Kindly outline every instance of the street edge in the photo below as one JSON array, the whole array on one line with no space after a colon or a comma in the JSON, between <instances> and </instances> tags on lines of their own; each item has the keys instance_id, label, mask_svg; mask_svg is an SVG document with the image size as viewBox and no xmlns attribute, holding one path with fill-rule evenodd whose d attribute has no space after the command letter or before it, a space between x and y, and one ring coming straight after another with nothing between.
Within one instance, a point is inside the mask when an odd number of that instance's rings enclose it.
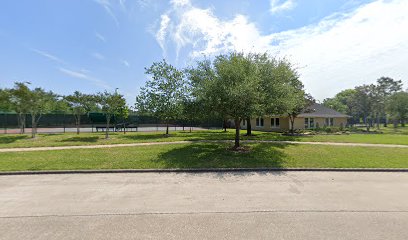
<instances>
[{"instance_id":1,"label":"street edge","mask_svg":"<svg viewBox=\"0 0 408 240\"><path fill-rule=\"evenodd\" d=\"M33 171L8 171L0 172L0 176L9 175L36 175L59 174L96 174L119 173L203 173L222 172L226 173L235 172L408 172L408 168L196 168L198 169L193 168L191 169L112 169L90 170L55 170Z\"/></svg>"}]
</instances>

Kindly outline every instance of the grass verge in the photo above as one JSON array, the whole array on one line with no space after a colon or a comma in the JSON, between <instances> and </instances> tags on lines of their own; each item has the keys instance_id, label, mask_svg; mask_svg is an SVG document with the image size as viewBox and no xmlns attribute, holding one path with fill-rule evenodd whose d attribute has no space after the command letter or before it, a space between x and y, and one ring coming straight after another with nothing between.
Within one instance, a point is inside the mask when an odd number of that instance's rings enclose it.
<instances>
[{"instance_id":1,"label":"grass verge","mask_svg":"<svg viewBox=\"0 0 408 240\"><path fill-rule=\"evenodd\" d=\"M196 131L192 133L184 132L180 131L176 132L171 132L171 136L165 137L162 132L134 132L125 134L121 133L111 133L111 139L107 140L104 139L104 133L82 133L78 135L70 133L62 134L39 134L37 139L32 139L27 135L7 135L9 134L0 135L0 148L34 147L57 146L95 145L131 143L144 142L166 142L188 140L230 140L234 139L234 131L230 130L226 132L219 130L209 130L207 131ZM408 135L404 134L361 134L339 135L322 135L300 136L285 136L279 133L253 131L253 136L245 136L246 131L242 131L242 140L269 140L292 141L330 142L359 143L388 144L395 144L408 145Z\"/></svg>"},{"instance_id":2,"label":"grass verge","mask_svg":"<svg viewBox=\"0 0 408 240\"><path fill-rule=\"evenodd\" d=\"M261 143L247 145L251 147L250 153L235 153L228 150L229 144L203 143L195 143L191 144L128 147L95 149L57 150L51 151L0 153L0 171L47 170L107 169L143 169L190 168L249 168L262 167L285 168L297 168L301 167L310 168L408 168L408 149L396 148L378 148L368 147L322 146Z\"/></svg>"}]
</instances>

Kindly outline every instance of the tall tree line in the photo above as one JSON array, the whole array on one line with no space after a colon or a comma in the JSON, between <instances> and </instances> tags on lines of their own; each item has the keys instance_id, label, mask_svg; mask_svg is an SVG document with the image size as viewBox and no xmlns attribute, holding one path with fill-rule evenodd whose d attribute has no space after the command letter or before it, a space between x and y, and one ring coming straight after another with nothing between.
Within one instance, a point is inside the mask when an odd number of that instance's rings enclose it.
<instances>
[{"instance_id":1,"label":"tall tree line","mask_svg":"<svg viewBox=\"0 0 408 240\"><path fill-rule=\"evenodd\" d=\"M323 104L336 110L351 116L353 122L360 123L360 122L364 123L368 132L373 126L380 128L381 120L385 127L391 119L395 125L400 122L403 126L407 120L408 105L407 98L408 92L403 90L403 85L401 80L395 80L389 77L382 77L377 80L375 84L368 84L357 86L353 89L347 89L340 92L332 98L328 98L323 101Z\"/></svg>"}]
</instances>

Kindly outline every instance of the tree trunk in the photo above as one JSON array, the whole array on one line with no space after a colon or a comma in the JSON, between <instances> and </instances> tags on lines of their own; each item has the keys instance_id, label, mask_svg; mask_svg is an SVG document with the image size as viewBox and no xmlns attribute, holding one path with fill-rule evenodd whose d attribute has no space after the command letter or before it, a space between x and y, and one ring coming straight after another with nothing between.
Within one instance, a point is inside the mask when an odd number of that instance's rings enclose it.
<instances>
[{"instance_id":1,"label":"tree trunk","mask_svg":"<svg viewBox=\"0 0 408 240\"><path fill-rule=\"evenodd\" d=\"M31 114L32 124L32 138L34 139L36 136L36 129L37 131L36 126L35 115Z\"/></svg>"},{"instance_id":2,"label":"tree trunk","mask_svg":"<svg viewBox=\"0 0 408 240\"><path fill-rule=\"evenodd\" d=\"M237 117L235 120L235 130L236 128L235 135L235 140L234 149L236 149L240 147L240 121Z\"/></svg>"},{"instance_id":3,"label":"tree trunk","mask_svg":"<svg viewBox=\"0 0 408 240\"><path fill-rule=\"evenodd\" d=\"M247 136L251 136L252 135L251 120L249 117L246 119L247 123Z\"/></svg>"},{"instance_id":4,"label":"tree trunk","mask_svg":"<svg viewBox=\"0 0 408 240\"><path fill-rule=\"evenodd\" d=\"M21 113L19 113L18 118L18 122L20 130L20 134L24 134L25 132L25 127L26 115Z\"/></svg>"},{"instance_id":5,"label":"tree trunk","mask_svg":"<svg viewBox=\"0 0 408 240\"><path fill-rule=\"evenodd\" d=\"M78 115L76 119L77 131L77 135L79 135L80 131L80 115Z\"/></svg>"},{"instance_id":6,"label":"tree trunk","mask_svg":"<svg viewBox=\"0 0 408 240\"><path fill-rule=\"evenodd\" d=\"M405 127L405 119L401 119L401 127Z\"/></svg>"},{"instance_id":7,"label":"tree trunk","mask_svg":"<svg viewBox=\"0 0 408 240\"><path fill-rule=\"evenodd\" d=\"M109 127L110 119L110 115L107 115L107 123L105 133L105 139L109 139L109 129L110 125Z\"/></svg>"},{"instance_id":8,"label":"tree trunk","mask_svg":"<svg viewBox=\"0 0 408 240\"><path fill-rule=\"evenodd\" d=\"M290 128L291 135L294 135L294 122L295 118L293 117L289 117L291 125L291 130Z\"/></svg>"},{"instance_id":9,"label":"tree trunk","mask_svg":"<svg viewBox=\"0 0 408 240\"><path fill-rule=\"evenodd\" d=\"M192 121L190 121L190 134L192 131Z\"/></svg>"},{"instance_id":10,"label":"tree trunk","mask_svg":"<svg viewBox=\"0 0 408 240\"><path fill-rule=\"evenodd\" d=\"M386 113L384 116L384 121L385 119L384 124L383 126L386 127L388 126L388 117Z\"/></svg>"},{"instance_id":11,"label":"tree trunk","mask_svg":"<svg viewBox=\"0 0 408 240\"><path fill-rule=\"evenodd\" d=\"M376 126L379 131L380 128L380 116L378 113L376 116Z\"/></svg>"},{"instance_id":12,"label":"tree trunk","mask_svg":"<svg viewBox=\"0 0 408 240\"><path fill-rule=\"evenodd\" d=\"M167 122L166 127L166 135L169 135L169 126Z\"/></svg>"},{"instance_id":13,"label":"tree trunk","mask_svg":"<svg viewBox=\"0 0 408 240\"><path fill-rule=\"evenodd\" d=\"M227 130L227 120L225 119L223 120L223 124L224 132L228 131Z\"/></svg>"},{"instance_id":14,"label":"tree trunk","mask_svg":"<svg viewBox=\"0 0 408 240\"><path fill-rule=\"evenodd\" d=\"M370 128L370 123L367 118L368 117L363 118L365 119L365 123L367 132L369 132Z\"/></svg>"}]
</instances>

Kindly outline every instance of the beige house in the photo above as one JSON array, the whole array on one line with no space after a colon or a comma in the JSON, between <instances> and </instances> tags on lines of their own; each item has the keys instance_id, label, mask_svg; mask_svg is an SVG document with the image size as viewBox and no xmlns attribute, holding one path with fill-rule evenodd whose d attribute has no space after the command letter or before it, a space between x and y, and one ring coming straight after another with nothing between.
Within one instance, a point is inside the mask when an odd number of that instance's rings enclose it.
<instances>
[{"instance_id":1,"label":"beige house","mask_svg":"<svg viewBox=\"0 0 408 240\"><path fill-rule=\"evenodd\" d=\"M349 116L338 112L332 109L326 107L320 104L314 104L306 110L295 118L294 125L294 129L313 129L319 127L345 127L347 123ZM256 130L265 131L287 131L291 129L291 123L288 116L269 116L267 117L260 117L251 119L251 125L252 129ZM246 129L248 124L244 120L241 124L241 129Z\"/></svg>"}]
</instances>

